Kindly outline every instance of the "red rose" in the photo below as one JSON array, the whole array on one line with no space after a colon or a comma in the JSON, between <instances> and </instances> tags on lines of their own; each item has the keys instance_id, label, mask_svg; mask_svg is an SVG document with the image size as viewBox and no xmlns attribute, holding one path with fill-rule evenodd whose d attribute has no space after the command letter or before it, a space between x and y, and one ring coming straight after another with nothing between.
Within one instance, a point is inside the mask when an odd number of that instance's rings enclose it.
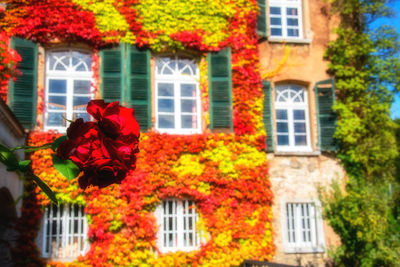
<instances>
[{"instance_id":1,"label":"red rose","mask_svg":"<svg viewBox=\"0 0 400 267\"><path fill-rule=\"evenodd\" d=\"M80 187L85 188L90 185L96 185L100 187L104 187L114 183L120 183L125 177L128 171L136 169L136 155L139 151L138 147L139 137L139 126L135 118L133 109L123 107L119 106L118 102L106 103L102 100L93 100L88 103L87 110L98 122L84 122L81 118L71 124L67 131L68 139L60 144L57 150L58 156L63 159L70 159L79 166L84 173L79 180Z\"/></svg>"},{"instance_id":2,"label":"red rose","mask_svg":"<svg viewBox=\"0 0 400 267\"><path fill-rule=\"evenodd\" d=\"M85 188L90 185L97 186L101 188L105 187L111 184L117 183L120 184L122 180L127 176L128 169L124 168L119 161L115 160L108 159L104 159L98 158L100 159L95 159L89 164L87 168L83 169L84 173L79 179L79 184L81 188Z\"/></svg>"},{"instance_id":3,"label":"red rose","mask_svg":"<svg viewBox=\"0 0 400 267\"><path fill-rule=\"evenodd\" d=\"M102 132L107 136L114 139L121 138L121 141L126 142L130 142L138 140L139 134L139 126L135 118L133 109L119 106L119 102L106 103L102 100L93 100L88 103L87 108L88 113L92 115L98 122L98 124Z\"/></svg>"},{"instance_id":4,"label":"red rose","mask_svg":"<svg viewBox=\"0 0 400 267\"><path fill-rule=\"evenodd\" d=\"M82 169L93 156L93 150L99 149L100 145L98 131L98 127L96 123L92 122L84 122L81 118L73 122L72 122L67 131L67 135L68 139L60 144L57 151L58 156L62 159L71 159L75 163Z\"/></svg>"}]
</instances>

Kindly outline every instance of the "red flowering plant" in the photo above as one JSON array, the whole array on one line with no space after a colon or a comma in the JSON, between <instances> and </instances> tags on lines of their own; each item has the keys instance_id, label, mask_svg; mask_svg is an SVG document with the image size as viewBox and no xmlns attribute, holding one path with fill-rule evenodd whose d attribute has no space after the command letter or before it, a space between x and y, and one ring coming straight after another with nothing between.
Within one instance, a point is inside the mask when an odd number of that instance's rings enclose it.
<instances>
[{"instance_id":1,"label":"red flowering plant","mask_svg":"<svg viewBox=\"0 0 400 267\"><path fill-rule=\"evenodd\" d=\"M83 173L79 178L79 186L84 189L91 185L102 188L115 183L120 183L126 177L128 173L136 168L136 156L139 151L138 147L139 143L139 126L135 118L133 109L120 106L118 101L110 103L106 103L102 100L91 100L87 106L87 111L97 121L90 121L86 122L80 118L72 122L67 130L67 135L58 138L52 142L38 147L23 146L10 149L0 144L0 162L6 165L8 171L24 172L25 176L32 177L36 182L49 197L52 201L57 202L54 194L46 184L29 169L30 160L18 161L14 153L15 150L21 149L25 149L25 152L31 152L42 149L52 148L55 153L53 156L53 165L59 172L69 180L76 178L82 171Z\"/></svg>"}]
</instances>

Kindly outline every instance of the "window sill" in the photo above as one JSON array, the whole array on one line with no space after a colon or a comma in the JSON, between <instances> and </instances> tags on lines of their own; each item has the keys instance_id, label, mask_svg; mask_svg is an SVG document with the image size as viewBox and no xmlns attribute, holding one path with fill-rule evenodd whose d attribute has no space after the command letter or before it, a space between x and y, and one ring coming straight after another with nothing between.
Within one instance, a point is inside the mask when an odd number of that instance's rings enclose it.
<instances>
[{"instance_id":1,"label":"window sill","mask_svg":"<svg viewBox=\"0 0 400 267\"><path fill-rule=\"evenodd\" d=\"M294 254L294 253L299 254L303 254L320 253L324 253L325 251L326 250L322 247L289 247L291 248L286 247L284 250L284 253L289 254Z\"/></svg>"},{"instance_id":2,"label":"window sill","mask_svg":"<svg viewBox=\"0 0 400 267\"><path fill-rule=\"evenodd\" d=\"M158 129L156 127L155 131L161 134L174 135L191 135L200 134L202 133L201 130L182 130L176 129L172 130Z\"/></svg>"},{"instance_id":3,"label":"window sill","mask_svg":"<svg viewBox=\"0 0 400 267\"><path fill-rule=\"evenodd\" d=\"M276 151L278 152L273 152L275 156L311 156L320 156L321 154L321 152L319 151L312 151L308 152L294 151L288 152L290 151Z\"/></svg>"},{"instance_id":4,"label":"window sill","mask_svg":"<svg viewBox=\"0 0 400 267\"><path fill-rule=\"evenodd\" d=\"M291 38L273 37L268 37L268 41L272 43L290 43L305 44L309 44L311 43L311 39L305 39L301 38L297 39L295 38Z\"/></svg>"}]
</instances>

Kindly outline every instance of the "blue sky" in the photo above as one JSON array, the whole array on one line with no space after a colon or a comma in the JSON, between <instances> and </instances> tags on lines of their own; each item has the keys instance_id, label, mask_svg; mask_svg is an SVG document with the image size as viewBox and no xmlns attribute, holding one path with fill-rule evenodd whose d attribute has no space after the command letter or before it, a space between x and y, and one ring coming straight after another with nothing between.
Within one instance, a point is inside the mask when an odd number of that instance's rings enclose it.
<instances>
[{"instance_id":1,"label":"blue sky","mask_svg":"<svg viewBox=\"0 0 400 267\"><path fill-rule=\"evenodd\" d=\"M400 1L396 0L394 0L389 6L393 8L395 12L395 17L391 18L388 18L380 19L371 26L373 26L383 24L387 24L392 25L396 27L398 32L400 33ZM392 106L391 110L392 118L400 118L400 93L397 93L396 97L395 95L395 100Z\"/></svg>"}]
</instances>

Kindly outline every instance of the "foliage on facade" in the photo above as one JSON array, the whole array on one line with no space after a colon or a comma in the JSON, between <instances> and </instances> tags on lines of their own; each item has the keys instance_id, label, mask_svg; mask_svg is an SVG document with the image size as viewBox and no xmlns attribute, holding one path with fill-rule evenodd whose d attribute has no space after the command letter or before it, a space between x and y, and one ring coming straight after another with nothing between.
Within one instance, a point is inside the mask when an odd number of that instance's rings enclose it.
<instances>
[{"instance_id":1,"label":"foliage on facade","mask_svg":"<svg viewBox=\"0 0 400 267\"><path fill-rule=\"evenodd\" d=\"M334 193L327 203L326 215L330 224L341 238L341 245L335 253L335 261L340 266L398 266L400 253L400 240L398 233L399 216L393 213L395 200L398 190L398 181L394 180L395 168L394 161L398 153L394 133L394 125L390 118L390 105L392 97L388 87L399 88L400 59L396 57L399 45L396 33L388 27L382 27L372 32L368 31L368 22L380 16L388 14L387 1L381 1L332 1L334 7L341 17L341 24L337 31L338 38L330 44L325 55L330 61L329 70L336 78L337 98L336 109L338 116L336 136L340 145L339 157L343 163L349 177L345 194L341 193L339 187L335 188Z\"/></svg>"},{"instance_id":2,"label":"foliage on facade","mask_svg":"<svg viewBox=\"0 0 400 267\"><path fill-rule=\"evenodd\" d=\"M225 266L239 265L245 258L270 259L274 253L271 224L272 216L271 212L272 194L268 178L268 167L265 156L265 130L262 122L263 94L260 75L256 30L257 2L240 0L228 1L167 1L149 1L121 0L92 2L83 0L69 0L23 1L9 0L1 25L10 35L23 37L43 44L84 42L95 49L100 49L105 45L123 42L158 51L174 52L178 50L189 49L203 59L206 52L219 50L225 47L231 47L233 110L233 132L223 133L214 133L208 130L201 134L191 135L169 135L150 132L142 134L137 169L119 186L113 186L103 189L92 188L82 192L75 182L69 183L51 167L50 151L36 152L31 156L35 173L51 187L60 202L85 204L89 220L90 251L70 265L113 266L129 265L156 266ZM157 254L156 237L157 226L153 211L162 199L171 197L194 199L200 214L199 226L203 231L204 244L197 251ZM202 105L207 119L208 97L207 63L202 59L200 85L202 93ZM38 145L53 140L58 134L51 132L35 132L30 134L29 145ZM43 206L48 205L48 200L39 193L37 202ZM98 84L98 59L94 70ZM35 205L35 200L31 199L23 205ZM43 105L38 105L40 113Z\"/></svg>"},{"instance_id":3,"label":"foliage on facade","mask_svg":"<svg viewBox=\"0 0 400 267\"><path fill-rule=\"evenodd\" d=\"M6 102L7 96L8 82L11 78L15 79L18 74L18 70L16 68L17 63L20 61L20 57L13 49L9 48L9 38L5 32L0 32L0 98Z\"/></svg>"}]
</instances>

